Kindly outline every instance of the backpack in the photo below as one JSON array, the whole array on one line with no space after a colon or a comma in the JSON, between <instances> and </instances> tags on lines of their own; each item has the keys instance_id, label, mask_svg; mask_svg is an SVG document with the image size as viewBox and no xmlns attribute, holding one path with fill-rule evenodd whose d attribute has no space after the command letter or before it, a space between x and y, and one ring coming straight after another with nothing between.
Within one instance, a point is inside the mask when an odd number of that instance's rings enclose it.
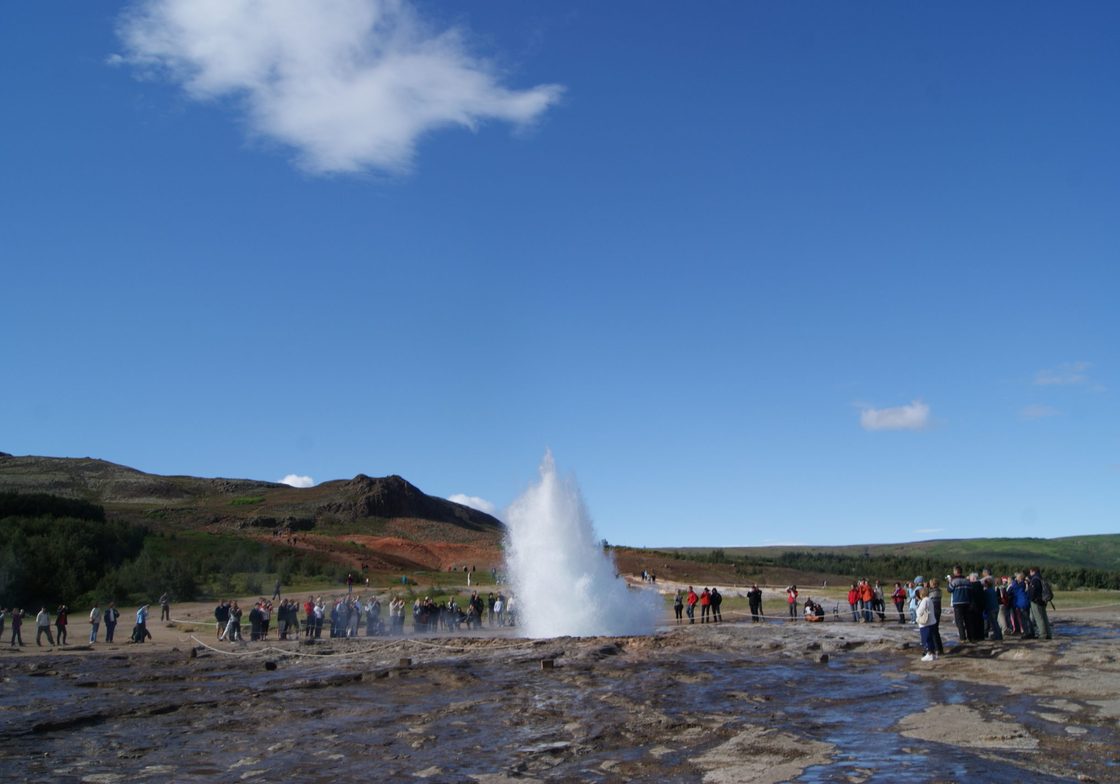
<instances>
[{"instance_id":1,"label":"backpack","mask_svg":"<svg viewBox=\"0 0 1120 784\"><path fill-rule=\"evenodd\" d=\"M1048 581L1040 577L1040 599L1044 605L1052 602L1054 597L1051 585Z\"/></svg>"}]
</instances>

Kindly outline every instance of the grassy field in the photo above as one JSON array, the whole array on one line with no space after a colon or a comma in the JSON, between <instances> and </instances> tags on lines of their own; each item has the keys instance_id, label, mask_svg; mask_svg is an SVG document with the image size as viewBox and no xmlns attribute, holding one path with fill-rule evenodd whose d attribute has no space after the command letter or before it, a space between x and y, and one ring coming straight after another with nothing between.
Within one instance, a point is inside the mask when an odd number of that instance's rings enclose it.
<instances>
[{"instance_id":1,"label":"grassy field","mask_svg":"<svg viewBox=\"0 0 1120 784\"><path fill-rule=\"evenodd\" d=\"M1120 533L1050 539L1028 538L991 538L934 540L897 544L882 544L831 546L796 545L763 547L728 547L718 548L730 558L773 559L787 552L832 553L851 556L920 556L952 563L974 563L1003 562L1108 570L1120 570ZM667 551L693 555L708 555L714 548L663 548Z\"/></svg>"}]
</instances>

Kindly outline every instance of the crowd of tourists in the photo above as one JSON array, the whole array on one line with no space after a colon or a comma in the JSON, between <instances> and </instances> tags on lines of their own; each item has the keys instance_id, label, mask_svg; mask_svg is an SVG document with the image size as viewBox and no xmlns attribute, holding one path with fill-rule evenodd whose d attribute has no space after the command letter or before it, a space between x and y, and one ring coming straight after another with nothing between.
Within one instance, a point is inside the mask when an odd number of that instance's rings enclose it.
<instances>
[{"instance_id":1,"label":"crowd of tourists","mask_svg":"<svg viewBox=\"0 0 1120 784\"><path fill-rule=\"evenodd\" d=\"M445 602L436 602L429 596L415 599L410 608L402 597L394 593L384 606L376 594L365 597L350 593L329 599L309 595L302 604L294 599L282 599L276 607L271 600L262 598L253 604L247 618L236 600L223 600L214 610L217 640L234 642L244 640L243 621L248 621L250 641L270 639L273 616L276 621L276 639L321 639L326 631L328 638L346 638L404 634L407 616L415 633L480 629L485 625L492 627L516 625L516 614L512 595L490 592L485 598L474 590L468 600L461 605L454 595Z\"/></svg>"},{"instance_id":2,"label":"crowd of tourists","mask_svg":"<svg viewBox=\"0 0 1120 784\"><path fill-rule=\"evenodd\" d=\"M1010 635L1026 639L1052 639L1053 633L1047 608L1053 601L1052 589L1037 566L1010 576L996 577L986 570L965 575L961 566L954 566L943 591L938 578L930 579L927 584L920 576L906 586L906 606L910 613L910 620L919 627L924 661L934 661L945 652L939 629L946 594L949 601L958 638L961 643L979 642L987 639L1002 640ZM901 601L896 601L900 623L904 622Z\"/></svg>"},{"instance_id":3,"label":"crowd of tourists","mask_svg":"<svg viewBox=\"0 0 1120 784\"><path fill-rule=\"evenodd\" d=\"M966 574L960 565L943 579L917 577L904 583L896 581L891 592L878 580L860 579L849 585L846 612L841 613L839 601L833 611L834 619L863 623L888 623L887 599L895 606L890 622L918 626L924 661L933 661L945 652L940 628L943 613L950 612L960 643L999 640L1012 636L1026 639L1053 638L1047 608L1053 599L1051 588L1038 567L997 578L987 570ZM415 598L410 607L402 596L392 593L384 607L379 596L353 594L353 582L348 582L348 592L332 599L310 596L302 603L292 598L281 598L279 580L271 600L262 597L250 606L247 615L237 600L222 600L214 609L217 640L234 642L268 640L275 629L277 640L303 639L338 638L403 634L409 617L414 634L517 625L514 595L493 590L484 597L476 590L462 603L454 596L438 603L429 596ZM692 586L676 592L674 607L675 622L695 624L698 608L700 624L722 622L722 595L717 587L704 587L699 593ZM35 615L36 645L67 645L70 608L61 604L52 615L45 606ZM98 642L104 625L103 641L112 644L121 613L111 601L105 608L94 605L89 614L91 644ZM825 608L810 596L802 602L796 584L785 587L788 620L825 621ZM0 609L0 636L10 623L10 646L24 646L23 627L29 611ZM140 643L152 638L147 627L149 604L138 607L130 641ZM752 623L764 620L763 591L754 583L746 593ZM169 595L160 596L161 620L171 621Z\"/></svg>"}]
</instances>

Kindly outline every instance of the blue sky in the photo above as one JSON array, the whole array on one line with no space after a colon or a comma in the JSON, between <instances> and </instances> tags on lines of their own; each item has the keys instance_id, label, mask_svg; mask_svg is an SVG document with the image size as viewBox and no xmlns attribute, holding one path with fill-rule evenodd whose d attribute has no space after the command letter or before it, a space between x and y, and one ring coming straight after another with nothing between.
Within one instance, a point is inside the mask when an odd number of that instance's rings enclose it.
<instances>
[{"instance_id":1,"label":"blue sky","mask_svg":"<svg viewBox=\"0 0 1120 784\"><path fill-rule=\"evenodd\" d=\"M546 448L579 483L600 534L612 542L649 546L865 543L998 535L1054 536L1120 531L1119 357L1120 241L1120 8L1114 3L569 3L159 2L7 3L0 12L0 160L1 352L0 451L102 458L152 472L265 479L400 474L431 494L475 496L503 509L531 484Z\"/></svg>"}]
</instances>

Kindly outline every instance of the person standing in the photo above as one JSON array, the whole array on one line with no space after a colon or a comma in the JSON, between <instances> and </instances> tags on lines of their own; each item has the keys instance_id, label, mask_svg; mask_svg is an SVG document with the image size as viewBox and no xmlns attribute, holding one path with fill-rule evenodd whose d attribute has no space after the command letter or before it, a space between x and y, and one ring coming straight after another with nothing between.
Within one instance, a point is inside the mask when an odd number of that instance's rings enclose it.
<instances>
[{"instance_id":1,"label":"person standing","mask_svg":"<svg viewBox=\"0 0 1120 784\"><path fill-rule=\"evenodd\" d=\"M970 593L970 582L963 574L962 566L956 565L953 569L952 576L947 586L950 593L955 625L957 629L960 642L964 643L970 641L969 627L969 617L971 600Z\"/></svg>"},{"instance_id":2,"label":"person standing","mask_svg":"<svg viewBox=\"0 0 1120 784\"><path fill-rule=\"evenodd\" d=\"M0 637L1 639L5 628L6 610L0 606Z\"/></svg>"},{"instance_id":3,"label":"person standing","mask_svg":"<svg viewBox=\"0 0 1120 784\"><path fill-rule=\"evenodd\" d=\"M22 639L21 630L22 622L24 614L21 608L15 608L12 613L12 625L11 646L19 645L21 648L24 644Z\"/></svg>"},{"instance_id":4,"label":"person standing","mask_svg":"<svg viewBox=\"0 0 1120 784\"><path fill-rule=\"evenodd\" d=\"M229 615L226 628L219 639L227 639L231 642L242 641L241 626L241 620L243 613L235 599L229 609Z\"/></svg>"},{"instance_id":5,"label":"person standing","mask_svg":"<svg viewBox=\"0 0 1120 784\"><path fill-rule=\"evenodd\" d=\"M119 611L115 606L115 602L110 602L104 613L104 619L106 628L105 637L106 642L110 643L114 642L114 635L116 626L120 615Z\"/></svg>"},{"instance_id":6,"label":"person standing","mask_svg":"<svg viewBox=\"0 0 1120 784\"><path fill-rule=\"evenodd\" d=\"M67 644L68 609L66 605L60 605L57 611L55 624L56 628L56 639L59 646Z\"/></svg>"},{"instance_id":7,"label":"person standing","mask_svg":"<svg viewBox=\"0 0 1120 784\"><path fill-rule=\"evenodd\" d=\"M683 613L684 599L682 590L677 590L674 602L674 610L676 623L681 625L683 618Z\"/></svg>"},{"instance_id":8,"label":"person standing","mask_svg":"<svg viewBox=\"0 0 1120 784\"><path fill-rule=\"evenodd\" d=\"M1011 634L1012 630L1010 616L1010 598L1008 593L1009 583L1009 577L1005 575L1000 577L996 589L999 602L999 624L1001 631L1001 636Z\"/></svg>"},{"instance_id":9,"label":"person standing","mask_svg":"<svg viewBox=\"0 0 1120 784\"><path fill-rule=\"evenodd\" d=\"M161 607L161 621L171 621L170 610L170 598L168 593L164 592L159 599L159 603Z\"/></svg>"},{"instance_id":10,"label":"person standing","mask_svg":"<svg viewBox=\"0 0 1120 784\"><path fill-rule=\"evenodd\" d=\"M940 621L942 610L942 591L939 586L939 579L931 578L928 585L927 594L930 604L932 619L931 634L935 655L940 656L944 654L943 641L940 631Z\"/></svg>"},{"instance_id":11,"label":"person standing","mask_svg":"<svg viewBox=\"0 0 1120 784\"><path fill-rule=\"evenodd\" d=\"M272 600L276 600L281 598L281 580L279 576L275 582L274 591L272 596Z\"/></svg>"},{"instance_id":12,"label":"person standing","mask_svg":"<svg viewBox=\"0 0 1120 784\"><path fill-rule=\"evenodd\" d=\"M867 578L863 578L859 583L861 616L864 623L871 623L873 620L873 612L874 592L872 586Z\"/></svg>"},{"instance_id":13,"label":"person standing","mask_svg":"<svg viewBox=\"0 0 1120 784\"><path fill-rule=\"evenodd\" d=\"M1011 609L1010 618L1013 632L1023 637L1029 637L1034 635L1030 615L1030 603L1029 588L1023 572L1016 572L1013 580L1010 584L1007 591Z\"/></svg>"},{"instance_id":14,"label":"person standing","mask_svg":"<svg viewBox=\"0 0 1120 784\"><path fill-rule=\"evenodd\" d=\"M920 661L929 662L936 660L938 656L932 634L933 622L932 604L928 596L926 587L922 587L917 591L918 603L916 610L916 619L919 627L921 644L925 652Z\"/></svg>"},{"instance_id":15,"label":"person standing","mask_svg":"<svg viewBox=\"0 0 1120 784\"><path fill-rule=\"evenodd\" d=\"M136 623L133 635L133 641L141 643L152 637L146 626L149 613L149 605L146 604L139 607L136 614Z\"/></svg>"},{"instance_id":16,"label":"person standing","mask_svg":"<svg viewBox=\"0 0 1120 784\"><path fill-rule=\"evenodd\" d=\"M880 624L885 622L886 613L885 610L885 592L881 582L877 580L873 587L873 608L878 615Z\"/></svg>"},{"instance_id":17,"label":"person standing","mask_svg":"<svg viewBox=\"0 0 1120 784\"><path fill-rule=\"evenodd\" d=\"M762 615L762 590L755 584L753 584L747 594L750 612L752 617L752 623L759 622Z\"/></svg>"},{"instance_id":18,"label":"person standing","mask_svg":"<svg viewBox=\"0 0 1120 784\"><path fill-rule=\"evenodd\" d=\"M701 623L707 623L709 619L711 603L711 595L709 590L706 586L700 595L699 599L701 608Z\"/></svg>"},{"instance_id":19,"label":"person standing","mask_svg":"<svg viewBox=\"0 0 1120 784\"><path fill-rule=\"evenodd\" d=\"M723 598L717 587L713 587L711 590L710 597L712 621L717 623L722 621L721 609L722 599Z\"/></svg>"},{"instance_id":20,"label":"person standing","mask_svg":"<svg viewBox=\"0 0 1120 784\"><path fill-rule=\"evenodd\" d=\"M36 638L36 644L41 647L41 639L43 634L46 634L49 644L53 646L55 643L50 628L50 616L47 610L43 606L36 617L36 625L37 629Z\"/></svg>"},{"instance_id":21,"label":"person standing","mask_svg":"<svg viewBox=\"0 0 1120 784\"><path fill-rule=\"evenodd\" d=\"M695 592L693 586L689 585L686 603L687 608L686 611L690 624L695 624L695 606L699 601L699 597Z\"/></svg>"},{"instance_id":22,"label":"person standing","mask_svg":"<svg viewBox=\"0 0 1120 784\"><path fill-rule=\"evenodd\" d=\"M898 616L898 624L905 624L904 609L907 597L906 589L902 586L901 582L896 582L894 591L892 597Z\"/></svg>"},{"instance_id":23,"label":"person standing","mask_svg":"<svg viewBox=\"0 0 1120 784\"><path fill-rule=\"evenodd\" d=\"M1002 640L1002 632L999 615L1000 611L1000 599L999 594L995 586L993 577L989 575L982 578L982 584L984 588L985 607L984 609L985 637L990 635L993 640Z\"/></svg>"},{"instance_id":24,"label":"person standing","mask_svg":"<svg viewBox=\"0 0 1120 784\"><path fill-rule=\"evenodd\" d=\"M216 638L220 641L228 624L229 618L229 601L223 600L215 607L214 616L216 620Z\"/></svg>"},{"instance_id":25,"label":"person standing","mask_svg":"<svg viewBox=\"0 0 1120 784\"><path fill-rule=\"evenodd\" d=\"M90 613L89 618L91 626L91 631L89 641L91 644L97 641L98 632L101 620L101 611L97 604L95 603Z\"/></svg>"},{"instance_id":26,"label":"person standing","mask_svg":"<svg viewBox=\"0 0 1120 784\"><path fill-rule=\"evenodd\" d=\"M1047 640L1052 639L1052 629L1048 618L1047 605L1052 599L1044 588L1044 580L1038 566L1029 568L1029 576L1030 618L1035 631L1035 636L1040 634Z\"/></svg>"},{"instance_id":27,"label":"person standing","mask_svg":"<svg viewBox=\"0 0 1120 784\"><path fill-rule=\"evenodd\" d=\"M859 622L859 616L858 605L860 592L856 583L852 583L848 592L847 598L853 622Z\"/></svg>"},{"instance_id":28,"label":"person standing","mask_svg":"<svg viewBox=\"0 0 1120 784\"><path fill-rule=\"evenodd\" d=\"M250 630L250 641L258 641L262 639L262 618L261 603L257 602L253 606L249 614Z\"/></svg>"},{"instance_id":29,"label":"person standing","mask_svg":"<svg viewBox=\"0 0 1120 784\"><path fill-rule=\"evenodd\" d=\"M798 611L798 593L796 585L791 585L786 589L787 597L788 611L790 620L797 621Z\"/></svg>"}]
</instances>

